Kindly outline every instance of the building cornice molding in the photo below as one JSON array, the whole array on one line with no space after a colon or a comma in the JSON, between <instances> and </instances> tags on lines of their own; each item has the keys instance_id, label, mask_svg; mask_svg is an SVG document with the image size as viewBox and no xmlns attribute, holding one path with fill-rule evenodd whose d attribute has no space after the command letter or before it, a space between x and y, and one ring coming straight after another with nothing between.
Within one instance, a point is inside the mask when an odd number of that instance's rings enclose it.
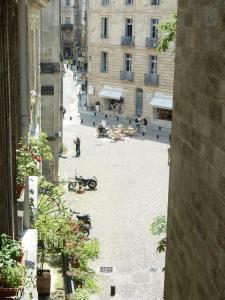
<instances>
[{"instance_id":1,"label":"building cornice molding","mask_svg":"<svg viewBox=\"0 0 225 300\"><path fill-rule=\"evenodd\" d=\"M33 5L40 8L46 7L49 1L50 0L29 0L31 7Z\"/></svg>"}]
</instances>

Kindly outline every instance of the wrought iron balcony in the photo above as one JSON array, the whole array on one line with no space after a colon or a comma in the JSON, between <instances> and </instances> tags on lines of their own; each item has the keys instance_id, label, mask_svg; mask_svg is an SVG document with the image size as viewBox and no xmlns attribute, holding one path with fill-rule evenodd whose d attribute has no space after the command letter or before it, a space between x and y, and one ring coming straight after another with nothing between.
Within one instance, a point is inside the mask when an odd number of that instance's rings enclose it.
<instances>
[{"instance_id":1,"label":"wrought iron balcony","mask_svg":"<svg viewBox=\"0 0 225 300\"><path fill-rule=\"evenodd\" d=\"M121 39L121 45L124 46L134 46L134 36L122 36Z\"/></svg>"},{"instance_id":2,"label":"wrought iron balcony","mask_svg":"<svg viewBox=\"0 0 225 300\"><path fill-rule=\"evenodd\" d=\"M61 30L73 30L73 24L61 24Z\"/></svg>"},{"instance_id":3,"label":"wrought iron balcony","mask_svg":"<svg viewBox=\"0 0 225 300\"><path fill-rule=\"evenodd\" d=\"M149 48L157 48L158 40L157 38L152 38L146 37L146 47Z\"/></svg>"},{"instance_id":4,"label":"wrought iron balcony","mask_svg":"<svg viewBox=\"0 0 225 300\"><path fill-rule=\"evenodd\" d=\"M120 79L123 80L133 81L134 79L133 80L134 76L134 73L131 71L121 71L120 74Z\"/></svg>"},{"instance_id":5,"label":"wrought iron balcony","mask_svg":"<svg viewBox=\"0 0 225 300\"><path fill-rule=\"evenodd\" d=\"M151 5L160 5L160 0L151 0Z\"/></svg>"},{"instance_id":6,"label":"wrought iron balcony","mask_svg":"<svg viewBox=\"0 0 225 300\"><path fill-rule=\"evenodd\" d=\"M158 85L159 83L159 75L157 74L153 74L145 73L144 79L144 83L147 84L154 85Z\"/></svg>"},{"instance_id":7,"label":"wrought iron balcony","mask_svg":"<svg viewBox=\"0 0 225 300\"><path fill-rule=\"evenodd\" d=\"M109 5L110 4L110 0L101 0L101 5L104 6Z\"/></svg>"}]
</instances>

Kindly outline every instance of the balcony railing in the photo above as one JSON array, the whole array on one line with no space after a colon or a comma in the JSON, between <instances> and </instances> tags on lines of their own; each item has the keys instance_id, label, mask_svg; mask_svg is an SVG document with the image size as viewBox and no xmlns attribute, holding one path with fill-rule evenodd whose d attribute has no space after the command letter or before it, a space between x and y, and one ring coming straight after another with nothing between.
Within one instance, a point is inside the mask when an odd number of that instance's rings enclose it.
<instances>
[{"instance_id":1,"label":"balcony railing","mask_svg":"<svg viewBox=\"0 0 225 300\"><path fill-rule=\"evenodd\" d=\"M134 46L134 36L122 36L121 39L121 45L124 46Z\"/></svg>"},{"instance_id":2,"label":"balcony railing","mask_svg":"<svg viewBox=\"0 0 225 300\"><path fill-rule=\"evenodd\" d=\"M110 4L110 0L101 0L101 5L104 6L109 5Z\"/></svg>"},{"instance_id":3,"label":"balcony railing","mask_svg":"<svg viewBox=\"0 0 225 300\"><path fill-rule=\"evenodd\" d=\"M145 73L144 79L144 83L146 84L157 85L159 84L159 75L157 74L153 74Z\"/></svg>"},{"instance_id":4,"label":"balcony railing","mask_svg":"<svg viewBox=\"0 0 225 300\"><path fill-rule=\"evenodd\" d=\"M73 24L61 24L61 30L73 30Z\"/></svg>"},{"instance_id":5,"label":"balcony railing","mask_svg":"<svg viewBox=\"0 0 225 300\"><path fill-rule=\"evenodd\" d=\"M151 5L160 5L160 0L151 0Z\"/></svg>"},{"instance_id":6,"label":"balcony railing","mask_svg":"<svg viewBox=\"0 0 225 300\"><path fill-rule=\"evenodd\" d=\"M121 71L120 74L120 79L123 80L133 81L134 79L134 73L131 71Z\"/></svg>"},{"instance_id":7,"label":"balcony railing","mask_svg":"<svg viewBox=\"0 0 225 300\"><path fill-rule=\"evenodd\" d=\"M157 38L152 38L146 37L146 47L149 48L157 48L158 40Z\"/></svg>"}]
</instances>

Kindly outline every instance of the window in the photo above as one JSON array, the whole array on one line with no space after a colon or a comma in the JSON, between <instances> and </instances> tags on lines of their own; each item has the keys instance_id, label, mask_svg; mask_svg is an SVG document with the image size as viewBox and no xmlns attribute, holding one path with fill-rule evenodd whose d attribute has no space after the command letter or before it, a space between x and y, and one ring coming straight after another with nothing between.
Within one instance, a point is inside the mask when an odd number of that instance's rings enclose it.
<instances>
[{"instance_id":1,"label":"window","mask_svg":"<svg viewBox=\"0 0 225 300\"><path fill-rule=\"evenodd\" d=\"M125 4L128 5L133 5L133 0L125 0Z\"/></svg>"},{"instance_id":2,"label":"window","mask_svg":"<svg viewBox=\"0 0 225 300\"><path fill-rule=\"evenodd\" d=\"M149 69L150 73L151 74L157 74L157 56L150 56L150 71Z\"/></svg>"},{"instance_id":3,"label":"window","mask_svg":"<svg viewBox=\"0 0 225 300\"><path fill-rule=\"evenodd\" d=\"M165 120L172 121L172 110L165 109L159 108L157 108L156 111L156 118L161 120Z\"/></svg>"},{"instance_id":4,"label":"window","mask_svg":"<svg viewBox=\"0 0 225 300\"><path fill-rule=\"evenodd\" d=\"M126 19L125 26L125 34L127 38L128 36L131 40L133 33L133 19Z\"/></svg>"},{"instance_id":5,"label":"window","mask_svg":"<svg viewBox=\"0 0 225 300\"><path fill-rule=\"evenodd\" d=\"M101 19L101 37L104 38L108 38L108 25L109 21L107 17L106 19L105 17Z\"/></svg>"},{"instance_id":6,"label":"window","mask_svg":"<svg viewBox=\"0 0 225 300\"><path fill-rule=\"evenodd\" d=\"M132 54L130 54L126 53L125 56L125 71L127 72L132 71Z\"/></svg>"},{"instance_id":7,"label":"window","mask_svg":"<svg viewBox=\"0 0 225 300\"><path fill-rule=\"evenodd\" d=\"M160 5L160 0L149 0L151 1L151 5Z\"/></svg>"},{"instance_id":8,"label":"window","mask_svg":"<svg viewBox=\"0 0 225 300\"><path fill-rule=\"evenodd\" d=\"M106 52L101 52L101 66L100 71L103 72L107 72L108 70L108 53Z\"/></svg>"},{"instance_id":9,"label":"window","mask_svg":"<svg viewBox=\"0 0 225 300\"><path fill-rule=\"evenodd\" d=\"M66 5L69 6L70 6L70 0L66 0Z\"/></svg>"},{"instance_id":10,"label":"window","mask_svg":"<svg viewBox=\"0 0 225 300\"><path fill-rule=\"evenodd\" d=\"M70 17L66 17L66 22L65 20L66 24L70 24Z\"/></svg>"},{"instance_id":11,"label":"window","mask_svg":"<svg viewBox=\"0 0 225 300\"><path fill-rule=\"evenodd\" d=\"M110 1L111 0L101 0L101 4L104 6L105 5L109 5Z\"/></svg>"},{"instance_id":12,"label":"window","mask_svg":"<svg viewBox=\"0 0 225 300\"><path fill-rule=\"evenodd\" d=\"M157 19L151 19L150 35L151 38L153 39L157 39L158 37L158 29L157 27L159 23L159 20Z\"/></svg>"}]
</instances>

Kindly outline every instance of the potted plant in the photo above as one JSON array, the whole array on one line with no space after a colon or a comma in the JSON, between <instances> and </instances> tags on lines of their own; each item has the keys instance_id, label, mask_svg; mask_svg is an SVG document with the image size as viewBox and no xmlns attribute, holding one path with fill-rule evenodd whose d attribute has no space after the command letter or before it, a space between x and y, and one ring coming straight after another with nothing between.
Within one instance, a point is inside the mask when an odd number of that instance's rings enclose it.
<instances>
[{"instance_id":1,"label":"potted plant","mask_svg":"<svg viewBox=\"0 0 225 300\"><path fill-rule=\"evenodd\" d=\"M100 102L98 101L96 101L95 106L96 112L100 112Z\"/></svg>"},{"instance_id":2,"label":"potted plant","mask_svg":"<svg viewBox=\"0 0 225 300\"><path fill-rule=\"evenodd\" d=\"M25 186L25 183L28 176L36 176L40 175L38 162L42 162L42 159L46 160L50 160L53 158L51 152L47 139L47 134L41 133L37 138L29 137L27 142L24 142L23 139L19 142L19 146L16 152L16 193L17 199L20 198L21 193Z\"/></svg>"},{"instance_id":3,"label":"potted plant","mask_svg":"<svg viewBox=\"0 0 225 300\"><path fill-rule=\"evenodd\" d=\"M23 258L23 254L22 247L20 242L12 239L8 236L3 233L0 237L0 299L5 299L6 297L17 296L20 294L23 288L25 277L25 270Z\"/></svg>"}]
</instances>

